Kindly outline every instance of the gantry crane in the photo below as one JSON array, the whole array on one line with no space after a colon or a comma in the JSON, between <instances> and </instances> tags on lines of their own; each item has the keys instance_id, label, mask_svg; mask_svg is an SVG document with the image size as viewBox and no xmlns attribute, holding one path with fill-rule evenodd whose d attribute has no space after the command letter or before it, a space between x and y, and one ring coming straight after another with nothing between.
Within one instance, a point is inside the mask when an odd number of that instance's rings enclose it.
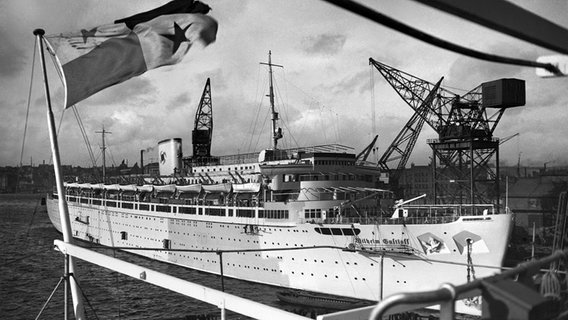
<instances>
[{"instance_id":1,"label":"gantry crane","mask_svg":"<svg viewBox=\"0 0 568 320\"><path fill-rule=\"evenodd\" d=\"M471 203L496 203L499 198L498 167L498 153L499 141L492 135L506 108L524 105L525 101L524 81L516 79L502 79L484 83L462 96L440 87L442 79L434 84L377 61L370 57L370 64L378 70L399 95L415 112L404 128L384 154L378 164L381 168L390 172L396 178L408 159L424 122L434 129L438 135L438 139L430 139L428 143L433 151L432 163L433 169L433 200L437 203L465 203L468 197ZM489 164L492 156L496 155L495 173ZM398 160L397 170L386 165L394 160Z\"/></svg>"}]
</instances>

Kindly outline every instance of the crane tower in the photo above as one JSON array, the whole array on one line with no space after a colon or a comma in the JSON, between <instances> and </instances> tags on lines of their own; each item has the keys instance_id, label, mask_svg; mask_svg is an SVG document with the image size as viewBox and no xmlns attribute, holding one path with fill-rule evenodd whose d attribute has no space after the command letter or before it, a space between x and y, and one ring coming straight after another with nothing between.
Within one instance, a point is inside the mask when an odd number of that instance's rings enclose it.
<instances>
[{"instance_id":1,"label":"crane tower","mask_svg":"<svg viewBox=\"0 0 568 320\"><path fill-rule=\"evenodd\" d=\"M461 96L440 86L442 79L434 84L394 68L370 58L370 64L375 67L399 95L415 112L401 132L385 152L378 165L389 172L396 178L408 159L424 122L434 129L439 138L427 140L433 151L432 163L433 183L433 199L435 203L497 203L499 196L499 154L499 140L493 136L496 126L507 108L525 105L525 85L523 80L515 79L501 79L484 83ZM397 169L387 163L398 160ZM489 164L495 155L495 165Z\"/></svg>"},{"instance_id":2,"label":"crane tower","mask_svg":"<svg viewBox=\"0 0 568 320\"><path fill-rule=\"evenodd\" d=\"M212 102L211 95L210 77L208 78L205 85L200 101L195 117L194 128L192 132L193 155L191 161L194 164L203 164L215 161L216 158L211 156L211 147L213 127Z\"/></svg>"}]
</instances>

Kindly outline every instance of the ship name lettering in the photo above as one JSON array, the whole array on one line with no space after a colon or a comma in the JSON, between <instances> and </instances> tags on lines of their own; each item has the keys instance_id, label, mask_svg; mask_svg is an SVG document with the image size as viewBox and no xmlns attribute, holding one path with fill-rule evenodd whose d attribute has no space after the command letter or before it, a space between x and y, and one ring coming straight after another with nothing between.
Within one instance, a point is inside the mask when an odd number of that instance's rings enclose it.
<instances>
[{"instance_id":1,"label":"ship name lettering","mask_svg":"<svg viewBox=\"0 0 568 320\"><path fill-rule=\"evenodd\" d=\"M409 240L410 239L383 239L383 244L392 245L410 245Z\"/></svg>"},{"instance_id":2,"label":"ship name lettering","mask_svg":"<svg viewBox=\"0 0 568 320\"><path fill-rule=\"evenodd\" d=\"M355 238L355 242L359 244L381 244L381 243L385 245L410 245L409 239L382 239L382 241L379 239Z\"/></svg>"}]
</instances>

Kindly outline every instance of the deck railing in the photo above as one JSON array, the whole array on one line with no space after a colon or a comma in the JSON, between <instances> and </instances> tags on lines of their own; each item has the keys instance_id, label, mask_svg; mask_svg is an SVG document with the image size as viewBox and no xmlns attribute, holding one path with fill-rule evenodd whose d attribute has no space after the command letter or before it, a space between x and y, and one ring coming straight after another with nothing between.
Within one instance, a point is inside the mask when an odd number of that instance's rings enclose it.
<instances>
[{"instance_id":1,"label":"deck railing","mask_svg":"<svg viewBox=\"0 0 568 320\"><path fill-rule=\"evenodd\" d=\"M63 253L77 258L123 274L147 283L152 284L213 305L217 305L220 309L221 319L226 319L226 308L246 316L258 319L279 319L302 320L310 319L305 317L224 292L210 288L184 280L138 265L130 263L84 248L58 240L54 240L55 248ZM164 310L166 314L168 310Z\"/></svg>"},{"instance_id":2,"label":"deck railing","mask_svg":"<svg viewBox=\"0 0 568 320\"><path fill-rule=\"evenodd\" d=\"M373 310L369 318L371 320L382 319L383 315L394 312L405 312L435 305L440 306L440 320L446 320L455 319L455 301L480 296L491 306L483 307L482 319L550 319L555 318L552 314L559 309L554 307L554 294L560 295L560 281L556 276L557 272L549 270L542 279L540 293L534 290L533 274L559 260L568 258L568 250L560 251L560 250L549 256L538 260L530 261L496 275L476 280L462 285L454 286L450 284L443 284L438 290L419 292L394 294L381 301ZM548 288L558 288L558 292L554 292Z\"/></svg>"}]
</instances>

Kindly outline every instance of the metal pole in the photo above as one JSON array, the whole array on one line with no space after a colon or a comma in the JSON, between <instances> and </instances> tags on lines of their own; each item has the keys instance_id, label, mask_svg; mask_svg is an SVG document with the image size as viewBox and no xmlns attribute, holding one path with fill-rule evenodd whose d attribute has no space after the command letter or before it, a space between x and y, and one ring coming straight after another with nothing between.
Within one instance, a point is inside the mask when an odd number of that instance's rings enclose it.
<instances>
[{"instance_id":1,"label":"metal pole","mask_svg":"<svg viewBox=\"0 0 568 320\"><path fill-rule=\"evenodd\" d=\"M219 256L220 267L221 285L222 292L224 292L225 291L224 282L223 266L222 253L221 251L217 251L217 253Z\"/></svg>"},{"instance_id":2,"label":"metal pole","mask_svg":"<svg viewBox=\"0 0 568 320\"><path fill-rule=\"evenodd\" d=\"M380 260L380 279L381 283L379 295L379 301L382 301L383 299L384 281L384 254L382 254Z\"/></svg>"},{"instance_id":3,"label":"metal pole","mask_svg":"<svg viewBox=\"0 0 568 320\"><path fill-rule=\"evenodd\" d=\"M36 37L38 45L43 73L47 112L47 118L53 161L54 170L56 181L61 226L64 242L72 243L72 236L71 225L66 201L65 200L65 193L62 176L59 151L54 116L52 110L45 61L43 46L43 36L46 32L42 29L36 29L33 33ZM69 281L73 299L75 315L77 319L84 319L84 309L82 299L79 293L77 283ZM69 269L65 271L68 278L69 273L74 273L74 260L69 256Z\"/></svg>"},{"instance_id":4,"label":"metal pole","mask_svg":"<svg viewBox=\"0 0 568 320\"><path fill-rule=\"evenodd\" d=\"M106 154L105 137L105 133L104 126L103 124L102 137L102 156L103 166L102 170L103 174L103 184L107 183L106 182Z\"/></svg>"},{"instance_id":5,"label":"metal pole","mask_svg":"<svg viewBox=\"0 0 568 320\"><path fill-rule=\"evenodd\" d=\"M473 138L471 138L470 141L470 173L471 177L470 186L470 193L471 203L472 207L471 212L472 215L475 215L475 209L476 211L475 204L475 196L474 192L475 184L475 172L474 168L475 164L474 157L474 153Z\"/></svg>"},{"instance_id":6,"label":"metal pole","mask_svg":"<svg viewBox=\"0 0 568 320\"><path fill-rule=\"evenodd\" d=\"M497 205L497 206L500 210L500 197L501 193L500 182L500 171L499 156L500 158L499 151L499 142L497 142L496 145L496 164L495 162L496 168L496 174L495 172L496 177L494 183L495 181L495 188L496 196L493 198L496 199Z\"/></svg>"},{"instance_id":7,"label":"metal pole","mask_svg":"<svg viewBox=\"0 0 568 320\"><path fill-rule=\"evenodd\" d=\"M277 118L275 111L274 102L273 79L273 74L271 60L271 51L269 51L268 61L269 71L269 95L271 108L272 120L272 131L273 145L273 149L276 150L278 141L277 134L276 132L277 128L276 124Z\"/></svg>"},{"instance_id":8,"label":"metal pole","mask_svg":"<svg viewBox=\"0 0 568 320\"><path fill-rule=\"evenodd\" d=\"M438 203L437 198L437 185L436 178L437 180L436 169L436 158L435 145L433 145L432 150L432 182L433 200L433 204L437 204Z\"/></svg>"},{"instance_id":9,"label":"metal pole","mask_svg":"<svg viewBox=\"0 0 568 320\"><path fill-rule=\"evenodd\" d=\"M532 230L532 234L531 251L531 260L534 260L535 254L535 242L536 230L536 226L534 222L533 223Z\"/></svg>"},{"instance_id":10,"label":"metal pole","mask_svg":"<svg viewBox=\"0 0 568 320\"><path fill-rule=\"evenodd\" d=\"M68 318L68 299L69 279L69 255L65 254L64 257L64 308L64 319L67 320Z\"/></svg>"},{"instance_id":11,"label":"metal pole","mask_svg":"<svg viewBox=\"0 0 568 320\"><path fill-rule=\"evenodd\" d=\"M454 286L450 284L447 283L442 285L442 288L447 289L450 293L451 294L451 298L442 302L440 305L440 320L453 320L455 317L455 303L456 291Z\"/></svg>"},{"instance_id":12,"label":"metal pole","mask_svg":"<svg viewBox=\"0 0 568 320\"><path fill-rule=\"evenodd\" d=\"M222 300L220 305L221 313L221 320L226 320L226 315L225 300Z\"/></svg>"}]
</instances>

